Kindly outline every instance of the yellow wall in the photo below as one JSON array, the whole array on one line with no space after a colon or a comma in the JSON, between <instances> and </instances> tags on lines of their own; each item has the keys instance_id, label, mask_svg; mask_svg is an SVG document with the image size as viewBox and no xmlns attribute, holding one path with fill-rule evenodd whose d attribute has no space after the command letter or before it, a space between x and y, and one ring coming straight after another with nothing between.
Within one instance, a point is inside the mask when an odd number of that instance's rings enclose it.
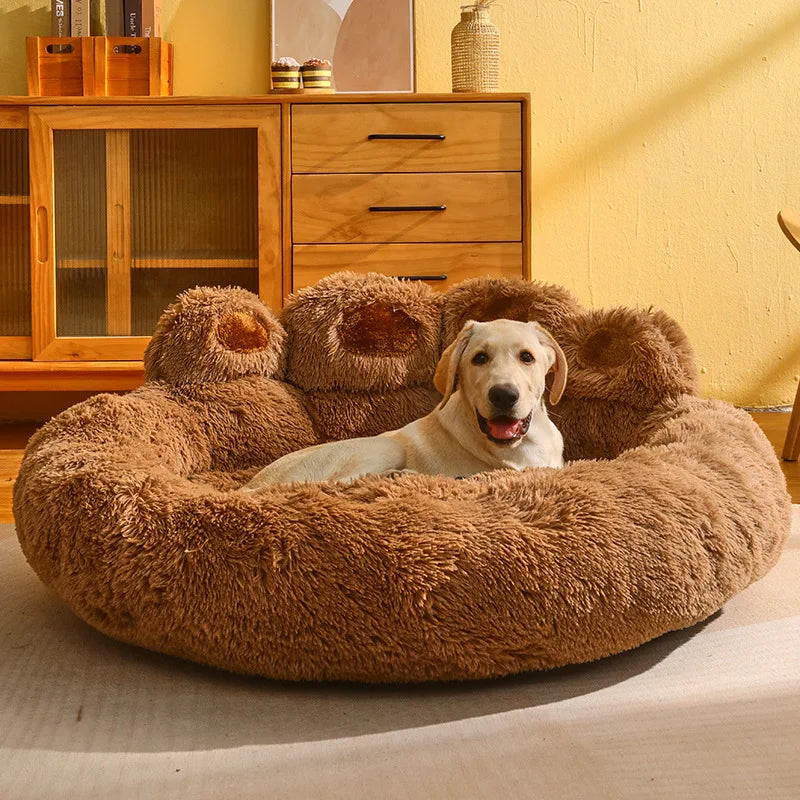
<instances>
[{"instance_id":1,"label":"yellow wall","mask_svg":"<svg viewBox=\"0 0 800 800\"><path fill-rule=\"evenodd\" d=\"M683 324L695 345L707 394L750 406L790 403L800 371L800 256L781 235L774 216L783 205L800 206L800 10L796 0L504 0L491 12L503 36L502 89L530 91L533 99L534 277L567 285L585 302L600 306L623 304L663 307ZM176 44L175 89L180 94L244 94L262 92L267 88L268 0L237 0L221 15L219 0L164 0L166 36ZM458 16L458 0L416 0L418 90L449 90L449 33ZM47 31L49 1L0 0L0 94L25 93L22 36Z\"/></svg>"}]
</instances>

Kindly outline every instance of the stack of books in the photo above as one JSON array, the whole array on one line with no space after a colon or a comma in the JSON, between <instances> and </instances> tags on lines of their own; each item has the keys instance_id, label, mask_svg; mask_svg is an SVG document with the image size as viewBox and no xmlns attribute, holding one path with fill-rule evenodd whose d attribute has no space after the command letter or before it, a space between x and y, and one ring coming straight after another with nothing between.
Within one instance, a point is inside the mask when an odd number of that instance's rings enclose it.
<instances>
[{"instance_id":1,"label":"stack of books","mask_svg":"<svg viewBox=\"0 0 800 800\"><path fill-rule=\"evenodd\" d=\"M162 37L161 15L161 0L52 0L52 35L59 37L106 36Z\"/></svg>"}]
</instances>

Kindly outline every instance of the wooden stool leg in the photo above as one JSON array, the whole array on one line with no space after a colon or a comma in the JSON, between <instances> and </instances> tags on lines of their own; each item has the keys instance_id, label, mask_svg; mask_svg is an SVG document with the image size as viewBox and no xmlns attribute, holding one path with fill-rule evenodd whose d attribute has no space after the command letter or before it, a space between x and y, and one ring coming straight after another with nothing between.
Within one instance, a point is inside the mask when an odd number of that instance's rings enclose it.
<instances>
[{"instance_id":1,"label":"wooden stool leg","mask_svg":"<svg viewBox=\"0 0 800 800\"><path fill-rule=\"evenodd\" d=\"M782 454L782 458L787 461L796 461L800 453L800 384L799 384L791 414L789 424Z\"/></svg>"}]
</instances>

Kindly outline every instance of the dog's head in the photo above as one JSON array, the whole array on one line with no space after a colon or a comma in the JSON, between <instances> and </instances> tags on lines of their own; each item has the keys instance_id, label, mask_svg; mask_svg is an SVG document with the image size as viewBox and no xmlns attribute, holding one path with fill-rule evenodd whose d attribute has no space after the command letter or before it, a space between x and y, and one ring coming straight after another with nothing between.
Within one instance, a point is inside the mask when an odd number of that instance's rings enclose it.
<instances>
[{"instance_id":1,"label":"dog's head","mask_svg":"<svg viewBox=\"0 0 800 800\"><path fill-rule=\"evenodd\" d=\"M550 390L550 404L555 405L559 400L566 384L567 366L563 352L550 334L536 322L522 322L501 319L488 322L467 321L454 341L444 352L437 367L434 383L443 396L440 408L445 406L455 391L460 392L466 405L474 411L476 424L491 442L512 447L526 435L532 414L541 403L545 388L545 376L553 369L555 373Z\"/></svg>"}]
</instances>

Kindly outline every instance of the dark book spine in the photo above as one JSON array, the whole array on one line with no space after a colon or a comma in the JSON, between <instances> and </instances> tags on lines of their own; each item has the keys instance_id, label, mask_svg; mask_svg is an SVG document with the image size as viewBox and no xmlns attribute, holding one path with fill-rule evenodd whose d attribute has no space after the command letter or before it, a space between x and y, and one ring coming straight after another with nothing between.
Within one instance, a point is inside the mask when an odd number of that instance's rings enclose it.
<instances>
[{"instance_id":1,"label":"dark book spine","mask_svg":"<svg viewBox=\"0 0 800 800\"><path fill-rule=\"evenodd\" d=\"M123 0L124 14L124 35L134 37L142 37L142 0Z\"/></svg>"},{"instance_id":2,"label":"dark book spine","mask_svg":"<svg viewBox=\"0 0 800 800\"><path fill-rule=\"evenodd\" d=\"M71 32L70 15L70 0L52 0L52 35L60 37L69 37Z\"/></svg>"},{"instance_id":3,"label":"dark book spine","mask_svg":"<svg viewBox=\"0 0 800 800\"><path fill-rule=\"evenodd\" d=\"M111 36L124 36L125 32L123 0L106 0L106 35Z\"/></svg>"}]
</instances>

